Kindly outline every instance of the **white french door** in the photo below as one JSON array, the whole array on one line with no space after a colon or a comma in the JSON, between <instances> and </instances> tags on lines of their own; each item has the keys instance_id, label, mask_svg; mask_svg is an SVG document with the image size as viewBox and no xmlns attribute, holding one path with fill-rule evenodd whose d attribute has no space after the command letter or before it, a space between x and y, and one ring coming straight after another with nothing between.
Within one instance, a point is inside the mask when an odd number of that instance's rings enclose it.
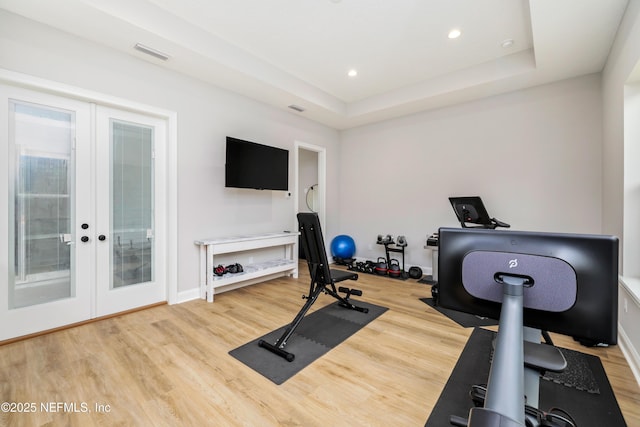
<instances>
[{"instance_id":1,"label":"white french door","mask_svg":"<svg viewBox=\"0 0 640 427\"><path fill-rule=\"evenodd\" d=\"M165 174L156 165L165 164L166 148L166 123L160 119L104 107L97 107L97 158L101 160L96 163L97 211L97 281L96 314L101 316L167 300L165 277L158 267L163 264L159 255L165 252L165 235L156 231L166 229L166 214L155 206L165 206L166 185Z\"/></svg>"},{"instance_id":2,"label":"white french door","mask_svg":"<svg viewBox=\"0 0 640 427\"><path fill-rule=\"evenodd\" d=\"M0 198L9 202L0 211L0 264L2 276L0 282L0 341L166 300L165 277L157 259L164 251L164 235L165 215L155 207L164 205L163 192L165 185L161 168L156 167L157 156L164 157L167 128L164 121L105 108L88 103L0 84L0 118L2 122L0 140L1 173L0 180Z\"/></svg>"},{"instance_id":3,"label":"white french door","mask_svg":"<svg viewBox=\"0 0 640 427\"><path fill-rule=\"evenodd\" d=\"M5 171L0 178L1 199L8 202L2 213L2 261L4 265L0 301L1 306L0 339L5 339L84 320L91 316L91 279L92 247L80 241L80 224L91 217L92 207L83 201L91 198L90 180L83 177L89 170L81 165L87 165L91 158L90 110L88 104L42 94L35 96L27 91L4 87L1 105L2 121L2 156Z\"/></svg>"}]
</instances>

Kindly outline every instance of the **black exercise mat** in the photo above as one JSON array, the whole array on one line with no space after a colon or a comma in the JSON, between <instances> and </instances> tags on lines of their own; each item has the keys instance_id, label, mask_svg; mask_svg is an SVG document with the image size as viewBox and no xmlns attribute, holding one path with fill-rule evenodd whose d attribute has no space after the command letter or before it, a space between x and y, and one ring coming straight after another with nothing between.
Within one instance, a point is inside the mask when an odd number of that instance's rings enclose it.
<instances>
[{"instance_id":1,"label":"black exercise mat","mask_svg":"<svg viewBox=\"0 0 640 427\"><path fill-rule=\"evenodd\" d=\"M423 276L419 281L418 279L418 283L430 285L434 285L438 282L434 280L432 275L425 275L427 276Z\"/></svg>"},{"instance_id":2,"label":"black exercise mat","mask_svg":"<svg viewBox=\"0 0 640 427\"><path fill-rule=\"evenodd\" d=\"M600 394L600 389L598 383L592 370L588 358L584 357L584 353L558 347L567 362L567 367L562 373L551 372L547 372L541 377L545 380L554 382L568 387L572 387L589 393Z\"/></svg>"},{"instance_id":3,"label":"black exercise mat","mask_svg":"<svg viewBox=\"0 0 640 427\"><path fill-rule=\"evenodd\" d=\"M432 298L420 298L420 300L455 322L461 326L466 328L470 327L489 326L497 325L499 321L492 319L482 317L437 306L435 306Z\"/></svg>"},{"instance_id":4,"label":"black exercise mat","mask_svg":"<svg viewBox=\"0 0 640 427\"><path fill-rule=\"evenodd\" d=\"M282 327L233 350L228 353L248 366L277 384L281 384L369 323L385 312L388 308L351 299L355 305L369 309L369 313L364 313L339 306L338 301L308 315L302 320L289 340L285 350L295 355L295 360L289 362L265 349L258 346L258 341L262 339L273 344L280 338L288 325Z\"/></svg>"},{"instance_id":5,"label":"black exercise mat","mask_svg":"<svg viewBox=\"0 0 640 427\"><path fill-rule=\"evenodd\" d=\"M556 381L540 381L540 409L547 410L553 407L565 410L573 417L579 427L626 427L625 422L599 357L565 349L561 349L573 353L572 357L566 361L573 365L577 359L581 359L579 363L589 367L599 390L598 394L580 390L578 386L568 387ZM475 384L487 384L490 366L489 361L495 332L476 328L470 337L453 371L427 421L424 427L442 427L449 426L449 415L455 415L466 418L473 404L469 396L470 387ZM568 365L567 370L578 370L581 368Z\"/></svg>"}]
</instances>

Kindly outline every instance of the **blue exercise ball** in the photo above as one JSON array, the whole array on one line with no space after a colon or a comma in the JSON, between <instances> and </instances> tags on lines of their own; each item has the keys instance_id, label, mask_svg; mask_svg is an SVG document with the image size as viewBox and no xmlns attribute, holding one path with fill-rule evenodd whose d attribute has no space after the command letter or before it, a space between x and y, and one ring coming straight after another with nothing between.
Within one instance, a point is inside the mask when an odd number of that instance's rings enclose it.
<instances>
[{"instance_id":1,"label":"blue exercise ball","mask_svg":"<svg viewBox=\"0 0 640 427\"><path fill-rule=\"evenodd\" d=\"M355 255L356 248L354 240L348 235L338 235L332 240L330 249L333 257L345 259L351 258Z\"/></svg>"}]
</instances>

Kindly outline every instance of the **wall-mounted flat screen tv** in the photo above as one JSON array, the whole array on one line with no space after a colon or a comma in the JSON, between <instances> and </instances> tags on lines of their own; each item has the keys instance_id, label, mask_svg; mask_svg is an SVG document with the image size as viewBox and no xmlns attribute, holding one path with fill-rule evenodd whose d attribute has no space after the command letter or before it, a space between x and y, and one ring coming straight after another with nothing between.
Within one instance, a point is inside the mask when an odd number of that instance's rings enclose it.
<instances>
[{"instance_id":1,"label":"wall-mounted flat screen tv","mask_svg":"<svg viewBox=\"0 0 640 427\"><path fill-rule=\"evenodd\" d=\"M267 190L281 190L288 191L289 154L288 150L260 144L231 137L226 137L225 187Z\"/></svg>"}]
</instances>

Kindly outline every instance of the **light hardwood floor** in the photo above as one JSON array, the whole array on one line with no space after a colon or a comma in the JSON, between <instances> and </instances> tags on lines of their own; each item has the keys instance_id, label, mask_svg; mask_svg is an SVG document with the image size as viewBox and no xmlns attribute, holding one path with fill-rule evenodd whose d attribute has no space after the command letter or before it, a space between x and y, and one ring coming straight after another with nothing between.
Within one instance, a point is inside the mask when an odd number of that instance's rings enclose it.
<instances>
[{"instance_id":1,"label":"light hardwood floor","mask_svg":"<svg viewBox=\"0 0 640 427\"><path fill-rule=\"evenodd\" d=\"M309 290L306 266L301 266L301 279L282 278L217 295L213 304L198 300L172 306L165 305L5 345L0 348L0 391L3 402L15 402L13 409L35 409L30 413L0 413L0 425L15 426L384 426L423 426L472 330L460 327L419 300L429 296L430 287L409 280L401 281L361 274L356 286L364 291L363 300L388 307L387 312L282 385L276 385L228 355L229 351L290 321L302 305L301 295ZM575 344L572 339L554 335L555 344L600 356L629 426L640 426L640 389L618 347L588 349ZM331 297L322 295L311 311L333 302Z\"/></svg>"}]
</instances>

